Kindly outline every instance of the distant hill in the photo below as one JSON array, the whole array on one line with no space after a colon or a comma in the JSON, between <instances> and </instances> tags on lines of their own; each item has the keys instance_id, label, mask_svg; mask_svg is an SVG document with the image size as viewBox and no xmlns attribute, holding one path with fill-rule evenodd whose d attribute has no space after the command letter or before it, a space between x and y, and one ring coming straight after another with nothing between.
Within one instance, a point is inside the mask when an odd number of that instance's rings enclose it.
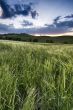
<instances>
[{"instance_id":1,"label":"distant hill","mask_svg":"<svg viewBox=\"0 0 73 110\"><path fill-rule=\"evenodd\" d=\"M0 35L0 39L7 40L12 40L19 41L32 42L37 42L50 43L65 43L65 44L69 43L69 44L73 43L73 36L59 36L55 37L51 36L53 37L49 36L34 36L26 34L2 34L4 35Z\"/></svg>"}]
</instances>

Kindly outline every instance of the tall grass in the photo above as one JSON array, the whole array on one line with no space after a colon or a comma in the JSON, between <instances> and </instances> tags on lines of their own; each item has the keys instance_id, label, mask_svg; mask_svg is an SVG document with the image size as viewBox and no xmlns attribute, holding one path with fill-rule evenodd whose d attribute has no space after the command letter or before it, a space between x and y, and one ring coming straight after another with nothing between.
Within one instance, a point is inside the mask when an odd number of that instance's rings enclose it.
<instances>
[{"instance_id":1,"label":"tall grass","mask_svg":"<svg viewBox=\"0 0 73 110\"><path fill-rule=\"evenodd\" d=\"M0 43L0 110L72 110L73 108L73 45L49 45L45 44L41 45L42 44L21 43L11 43L7 42L9 43Z\"/></svg>"}]
</instances>

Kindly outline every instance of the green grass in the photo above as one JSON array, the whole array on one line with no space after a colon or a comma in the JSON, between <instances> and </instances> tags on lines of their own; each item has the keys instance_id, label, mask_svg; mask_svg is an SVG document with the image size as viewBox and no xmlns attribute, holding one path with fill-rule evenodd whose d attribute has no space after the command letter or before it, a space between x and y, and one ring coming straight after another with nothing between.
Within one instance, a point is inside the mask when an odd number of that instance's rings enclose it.
<instances>
[{"instance_id":1,"label":"green grass","mask_svg":"<svg viewBox=\"0 0 73 110\"><path fill-rule=\"evenodd\" d=\"M4 41L0 42L0 110L73 110L73 45L64 45L58 44L60 45L52 44L47 44L31 43L7 42Z\"/></svg>"}]
</instances>

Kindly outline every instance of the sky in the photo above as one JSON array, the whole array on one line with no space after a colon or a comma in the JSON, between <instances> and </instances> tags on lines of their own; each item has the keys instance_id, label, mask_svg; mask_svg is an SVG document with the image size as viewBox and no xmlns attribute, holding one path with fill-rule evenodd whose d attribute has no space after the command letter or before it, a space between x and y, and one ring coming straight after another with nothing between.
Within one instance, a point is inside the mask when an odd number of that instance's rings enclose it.
<instances>
[{"instance_id":1,"label":"sky","mask_svg":"<svg viewBox=\"0 0 73 110\"><path fill-rule=\"evenodd\" d=\"M24 33L36 35L57 35L66 34L73 35L73 0L0 0L0 34L15 33Z\"/></svg>"}]
</instances>

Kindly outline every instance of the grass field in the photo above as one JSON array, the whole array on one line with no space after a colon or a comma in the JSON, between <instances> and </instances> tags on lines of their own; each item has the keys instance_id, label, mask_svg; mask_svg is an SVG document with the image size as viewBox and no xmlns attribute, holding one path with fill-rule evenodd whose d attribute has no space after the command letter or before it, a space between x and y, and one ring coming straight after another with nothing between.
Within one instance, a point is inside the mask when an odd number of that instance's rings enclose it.
<instances>
[{"instance_id":1,"label":"grass field","mask_svg":"<svg viewBox=\"0 0 73 110\"><path fill-rule=\"evenodd\" d=\"M30 43L12 42L6 41L1 41L0 44L0 110L73 110L73 45L64 45L58 44L60 45L52 44L48 44Z\"/></svg>"}]
</instances>

